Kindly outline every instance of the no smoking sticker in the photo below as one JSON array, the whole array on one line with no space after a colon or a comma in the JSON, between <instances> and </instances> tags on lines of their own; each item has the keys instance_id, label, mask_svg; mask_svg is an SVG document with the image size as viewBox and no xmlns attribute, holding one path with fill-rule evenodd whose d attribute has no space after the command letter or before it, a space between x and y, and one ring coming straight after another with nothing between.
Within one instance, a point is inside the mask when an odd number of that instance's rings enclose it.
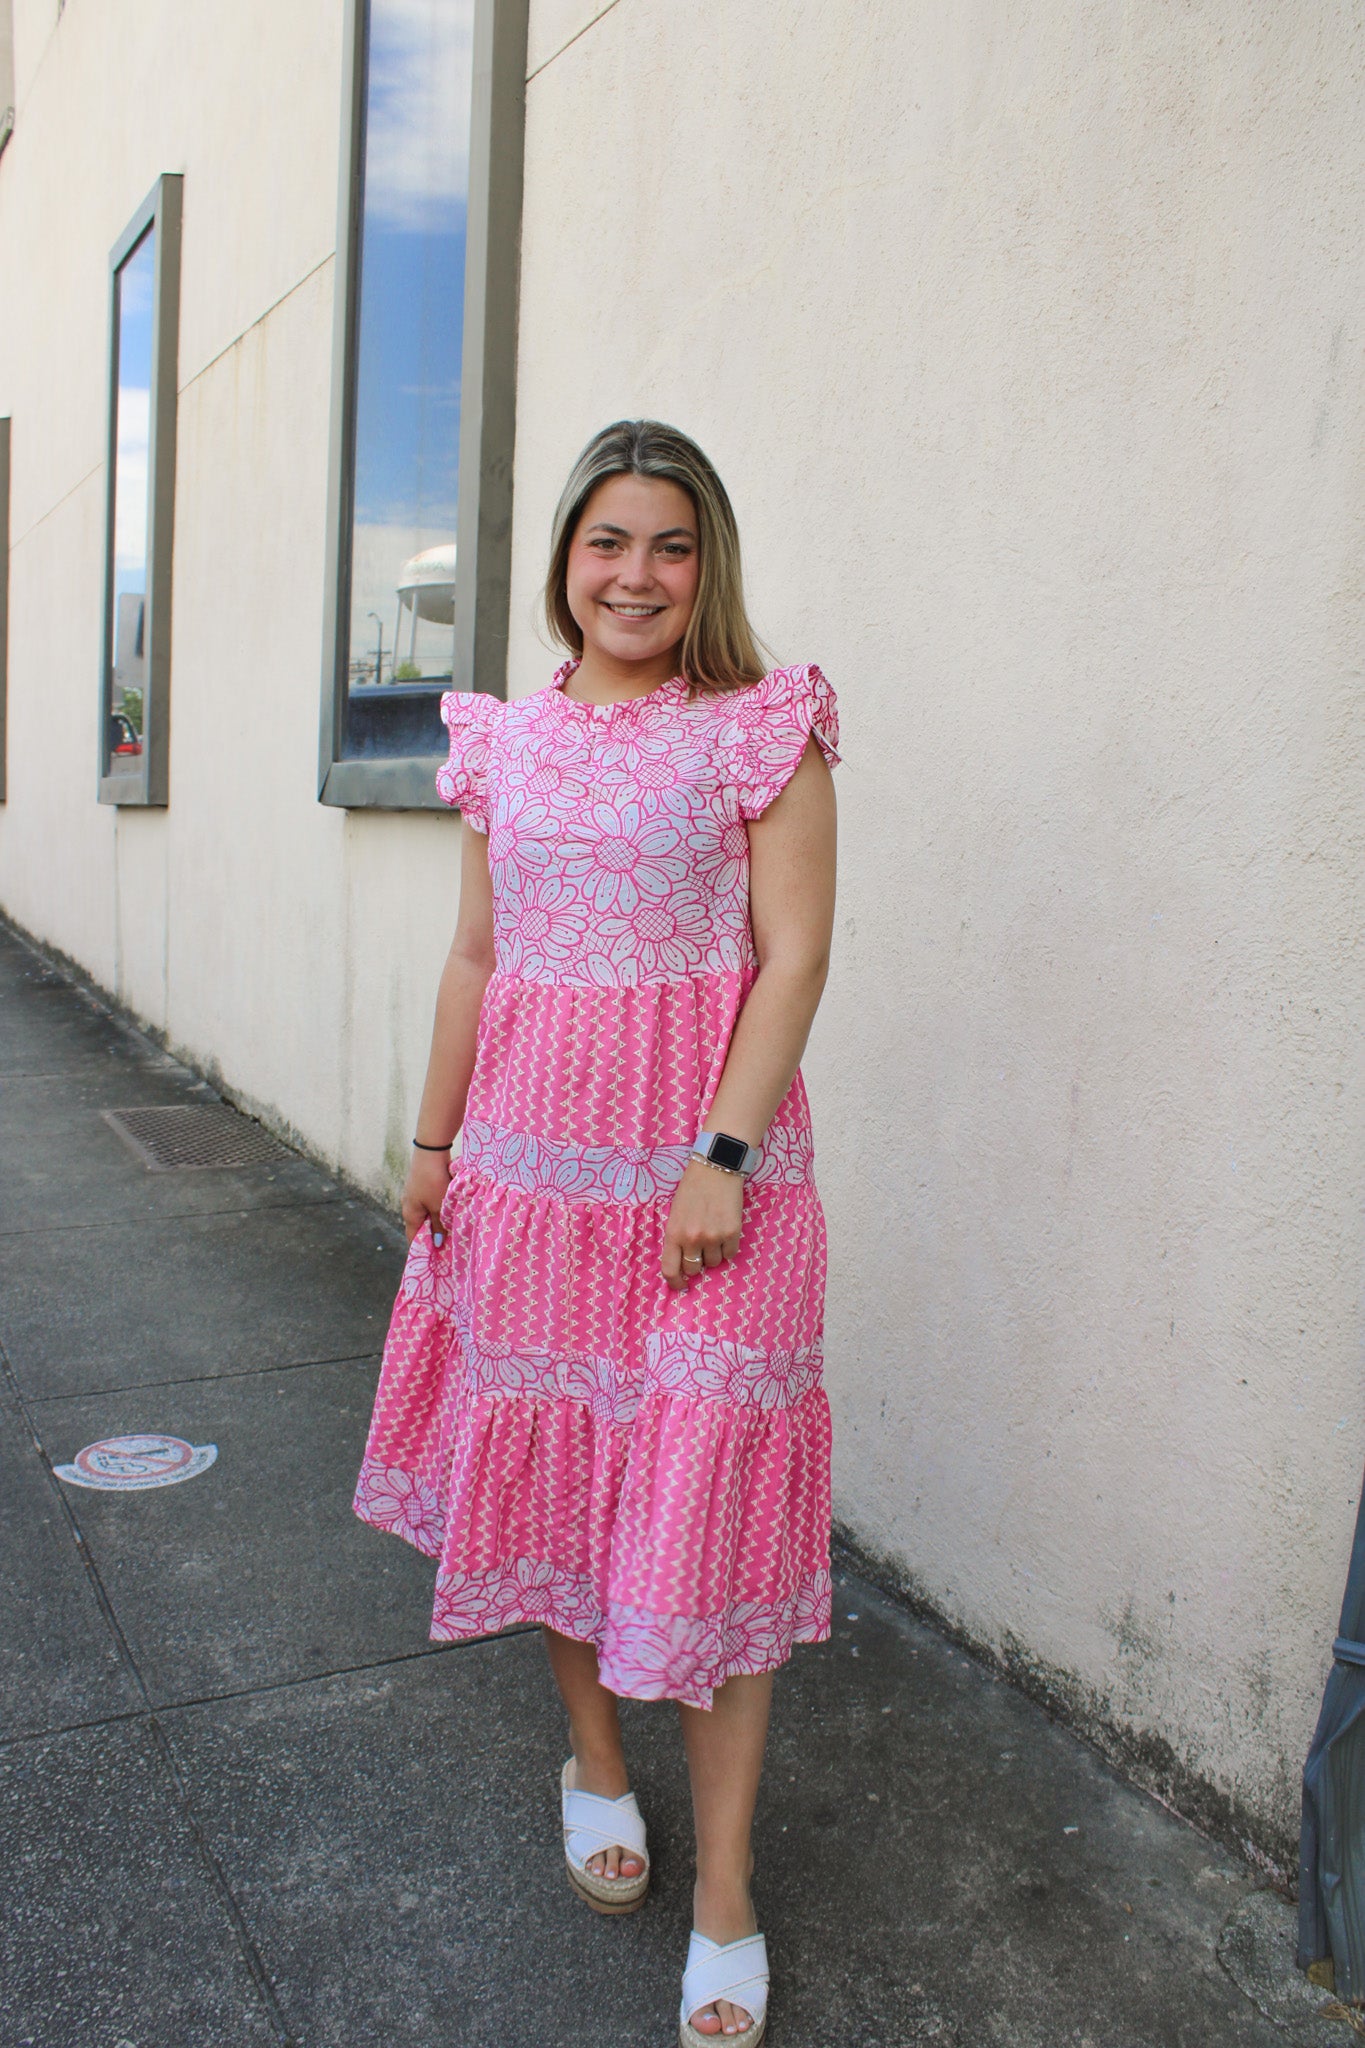
<instances>
[{"instance_id":1,"label":"no smoking sticker","mask_svg":"<svg viewBox=\"0 0 1365 2048\"><path fill-rule=\"evenodd\" d=\"M134 1434L100 1440L82 1449L72 1463L54 1467L57 1476L70 1483L99 1490L138 1490L169 1485L198 1476L217 1460L216 1444L194 1445L173 1436L158 1434Z\"/></svg>"}]
</instances>

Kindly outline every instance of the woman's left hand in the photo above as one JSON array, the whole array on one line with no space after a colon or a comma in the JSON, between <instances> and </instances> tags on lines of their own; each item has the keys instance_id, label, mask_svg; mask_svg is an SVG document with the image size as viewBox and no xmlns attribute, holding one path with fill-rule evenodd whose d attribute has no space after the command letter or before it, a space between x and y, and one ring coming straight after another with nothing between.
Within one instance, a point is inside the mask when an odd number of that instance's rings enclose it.
<instances>
[{"instance_id":1,"label":"woman's left hand","mask_svg":"<svg viewBox=\"0 0 1365 2048\"><path fill-rule=\"evenodd\" d=\"M697 1159L688 1163L672 1201L664 1237L661 1268L669 1287L683 1292L692 1280L723 1263L737 1251L741 1232L744 1182L740 1175L723 1172Z\"/></svg>"}]
</instances>

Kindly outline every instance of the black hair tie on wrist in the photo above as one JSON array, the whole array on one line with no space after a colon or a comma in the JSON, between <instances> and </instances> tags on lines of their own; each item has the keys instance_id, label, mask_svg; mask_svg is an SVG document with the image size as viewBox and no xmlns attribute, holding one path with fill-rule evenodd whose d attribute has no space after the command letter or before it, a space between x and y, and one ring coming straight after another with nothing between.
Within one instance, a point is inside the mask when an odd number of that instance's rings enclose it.
<instances>
[{"instance_id":1,"label":"black hair tie on wrist","mask_svg":"<svg viewBox=\"0 0 1365 2048\"><path fill-rule=\"evenodd\" d=\"M436 1152L449 1152L453 1145L453 1140L443 1144L436 1145L426 1144L414 1138L412 1142L414 1148Z\"/></svg>"}]
</instances>

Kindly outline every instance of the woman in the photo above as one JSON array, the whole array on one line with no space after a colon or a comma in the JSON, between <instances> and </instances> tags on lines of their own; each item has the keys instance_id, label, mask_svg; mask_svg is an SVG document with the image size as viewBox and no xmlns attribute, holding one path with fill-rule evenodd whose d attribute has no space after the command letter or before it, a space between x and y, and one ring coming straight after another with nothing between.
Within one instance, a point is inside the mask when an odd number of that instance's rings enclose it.
<instances>
[{"instance_id":1,"label":"woman","mask_svg":"<svg viewBox=\"0 0 1365 2048\"><path fill-rule=\"evenodd\" d=\"M646 1839L623 1755L616 1697L677 1699L692 1783L697 1849L694 1918L679 2029L686 2048L723 2035L754 2048L764 2034L768 1965L750 1900L751 1832L775 1667L829 1630L829 1411L820 1380L825 1244L800 1058L825 980L834 898L837 711L818 668L766 671L743 607L738 536L726 490L701 449L671 427L635 420L601 431L579 457L557 510L545 599L549 629L572 654L548 688L512 702L450 692L441 706L452 744L437 787L464 815L460 916L444 975L402 1209L411 1248L393 1320L355 1507L439 1559L432 1637L454 1641L538 1621L568 1716L572 1751L560 1782L569 1881L600 1912L637 1908L650 1882Z\"/></svg>"}]
</instances>

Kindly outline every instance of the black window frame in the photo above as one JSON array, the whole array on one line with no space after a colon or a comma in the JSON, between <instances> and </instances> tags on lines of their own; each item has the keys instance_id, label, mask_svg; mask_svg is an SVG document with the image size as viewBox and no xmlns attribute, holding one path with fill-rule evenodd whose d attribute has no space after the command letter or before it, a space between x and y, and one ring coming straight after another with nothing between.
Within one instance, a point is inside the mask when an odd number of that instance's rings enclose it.
<instances>
[{"instance_id":1,"label":"black window frame","mask_svg":"<svg viewBox=\"0 0 1365 2048\"><path fill-rule=\"evenodd\" d=\"M184 177L166 172L159 177L112 248L109 261L108 409L98 771L98 801L117 806L165 807L169 801L169 766L172 574L178 386L178 338ZM119 352L119 270L150 229L155 231L148 463L145 627L147 658L141 754L136 772L109 774L109 737L116 652L115 560Z\"/></svg>"},{"instance_id":2,"label":"black window frame","mask_svg":"<svg viewBox=\"0 0 1365 2048\"><path fill-rule=\"evenodd\" d=\"M475 0L462 364L453 687L505 697L510 589L512 489L528 0ZM350 589L361 212L369 0L346 0L343 78L343 113L335 287L318 782L318 802L344 808L445 810L433 781L444 755L349 759L341 754L348 680Z\"/></svg>"}]
</instances>

